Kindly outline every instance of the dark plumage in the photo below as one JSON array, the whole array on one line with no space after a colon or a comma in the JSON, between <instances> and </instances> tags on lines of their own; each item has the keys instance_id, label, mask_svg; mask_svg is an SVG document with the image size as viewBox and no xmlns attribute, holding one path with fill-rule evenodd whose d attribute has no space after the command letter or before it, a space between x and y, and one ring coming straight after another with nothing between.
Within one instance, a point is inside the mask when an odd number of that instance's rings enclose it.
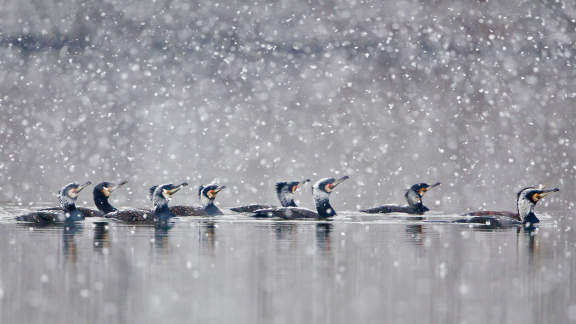
<instances>
[{"instance_id":1,"label":"dark plumage","mask_svg":"<svg viewBox=\"0 0 576 324\"><path fill-rule=\"evenodd\" d=\"M75 207L75 203L80 192L86 187L92 183L87 181L84 185L79 185L76 183L71 183L65 186L58 192L58 196L61 206L62 207L49 210L41 210L16 217L16 221L32 223L39 225L46 225L58 223L72 223L84 220L84 216L82 211Z\"/></svg>"},{"instance_id":2,"label":"dark plumage","mask_svg":"<svg viewBox=\"0 0 576 324\"><path fill-rule=\"evenodd\" d=\"M331 193L336 186L349 178L347 175L339 179L329 178L321 179L314 184L312 188L313 195L317 211L315 212L309 209L298 207L282 207L267 209L263 209L255 211L255 217L278 217L286 219L303 219L310 218L321 219L336 216L336 213L334 209L330 204L329 199Z\"/></svg>"},{"instance_id":3,"label":"dark plumage","mask_svg":"<svg viewBox=\"0 0 576 324\"><path fill-rule=\"evenodd\" d=\"M157 226L164 227L168 226L171 218L175 216L170 210L168 206L168 203L172 196L174 194L184 187L188 185L186 182L179 185L166 184L150 188L152 202L153 202L154 209L151 211L143 209L134 209L117 211L104 215L108 218L116 219L127 223L136 224L153 224Z\"/></svg>"},{"instance_id":4,"label":"dark plumage","mask_svg":"<svg viewBox=\"0 0 576 324\"><path fill-rule=\"evenodd\" d=\"M198 190L198 196L201 206L181 206L181 205L170 207L171 212L178 216L214 216L223 214L221 210L213 203L218 193L227 187L214 184L204 186L200 186Z\"/></svg>"},{"instance_id":5,"label":"dark plumage","mask_svg":"<svg viewBox=\"0 0 576 324\"><path fill-rule=\"evenodd\" d=\"M359 212L370 213L404 213L422 215L430 209L422 204L422 198L426 192L440 185L440 183L436 183L432 185L429 185L425 183L414 184L411 188L409 188L405 194L405 197L408 203L408 206L386 205L378 207L367 209L363 209Z\"/></svg>"},{"instance_id":6,"label":"dark plumage","mask_svg":"<svg viewBox=\"0 0 576 324\"><path fill-rule=\"evenodd\" d=\"M468 218L456 220L457 223L474 223L487 225L492 227L496 227L518 225L523 225L526 227L531 227L535 224L540 222L534 212L534 208L538 201L539 201L550 193L559 191L558 187L550 190L539 189L535 187L528 187L519 191L517 195L517 212L497 211L477 211L464 214L463 216L472 216Z\"/></svg>"},{"instance_id":7,"label":"dark plumage","mask_svg":"<svg viewBox=\"0 0 576 324\"><path fill-rule=\"evenodd\" d=\"M276 190L277 196L280 202L282 207L295 207L297 206L294 200L294 194L299 187L310 181L310 179L306 179L306 180L298 182L280 182L276 183ZM253 204L251 205L231 208L231 210L235 212L248 213L252 213L260 209L264 209L277 208L277 206L269 205Z\"/></svg>"}]
</instances>

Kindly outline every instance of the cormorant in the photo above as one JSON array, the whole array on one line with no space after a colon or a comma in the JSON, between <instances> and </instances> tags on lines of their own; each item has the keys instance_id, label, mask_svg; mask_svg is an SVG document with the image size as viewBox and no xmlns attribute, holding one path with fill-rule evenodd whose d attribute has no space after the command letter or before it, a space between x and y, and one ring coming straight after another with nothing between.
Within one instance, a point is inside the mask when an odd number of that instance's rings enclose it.
<instances>
[{"instance_id":1,"label":"cormorant","mask_svg":"<svg viewBox=\"0 0 576 324\"><path fill-rule=\"evenodd\" d=\"M84 207L77 207L77 209L81 211L84 217L102 217L106 214L118 210L110 204L108 200L112 192L116 190L127 183L127 181L123 181L118 184L107 182L102 182L95 186L93 190L93 196L94 202L98 210L93 210L95 209ZM52 210L56 210L63 211L62 207L55 207L51 208L46 208L40 210L42 211Z\"/></svg>"},{"instance_id":2,"label":"cormorant","mask_svg":"<svg viewBox=\"0 0 576 324\"><path fill-rule=\"evenodd\" d=\"M302 186L311 179L307 179L299 182L276 182L276 190L277 196L280 202L282 207L297 207L297 206L294 200L294 195L297 189ZM277 208L277 206L267 205L254 204L229 209L235 212L246 213L252 213L255 211L260 209Z\"/></svg>"},{"instance_id":3,"label":"cormorant","mask_svg":"<svg viewBox=\"0 0 576 324\"><path fill-rule=\"evenodd\" d=\"M149 190L154 209L153 210L141 209L132 209L115 211L105 215L105 217L119 220L127 223L138 224L158 224L162 226L167 224L169 218L175 216L168 207L168 202L173 194L189 184L185 182L179 185L167 184L156 186L152 186Z\"/></svg>"},{"instance_id":4,"label":"cormorant","mask_svg":"<svg viewBox=\"0 0 576 324\"><path fill-rule=\"evenodd\" d=\"M170 207L171 212L178 216L208 216L223 215L222 211L213 203L218 193L227 187L214 184L210 184L206 186L200 186L198 190L198 195L201 206L181 206L181 205Z\"/></svg>"},{"instance_id":5,"label":"cormorant","mask_svg":"<svg viewBox=\"0 0 576 324\"><path fill-rule=\"evenodd\" d=\"M404 213L422 215L430 209L422 204L422 198L426 192L440 185L440 183L436 183L432 185L429 185L425 183L418 183L420 184L415 184L410 188L409 188L405 194L405 197L408 203L408 206L389 205L385 205L378 207L367 209L360 210L360 212L369 213Z\"/></svg>"},{"instance_id":6,"label":"cormorant","mask_svg":"<svg viewBox=\"0 0 576 324\"><path fill-rule=\"evenodd\" d=\"M535 187L526 187L519 191L517 195L517 212L497 211L477 211L464 214L463 216L473 216L469 218L456 220L457 223L479 223L495 227L517 225L524 225L527 229L540 222L534 213L534 207L542 198L553 192L559 192L558 188L546 190Z\"/></svg>"},{"instance_id":7,"label":"cormorant","mask_svg":"<svg viewBox=\"0 0 576 324\"><path fill-rule=\"evenodd\" d=\"M329 199L331 193L337 185L350 178L347 175L339 179L329 178L325 178L318 181L313 185L312 190L317 212L311 210L306 208L296 207L281 207L257 210L254 212L256 217L278 217L286 219L292 219L311 218L322 219L336 216L336 212L330 204Z\"/></svg>"},{"instance_id":8,"label":"cormorant","mask_svg":"<svg viewBox=\"0 0 576 324\"><path fill-rule=\"evenodd\" d=\"M81 185L74 183L66 184L58 193L58 197L60 202L61 208L50 210L41 210L16 217L17 222L18 221L33 223L40 225L45 225L57 223L72 223L84 220L84 214L76 207L75 203L81 191L92 183L89 181Z\"/></svg>"}]
</instances>

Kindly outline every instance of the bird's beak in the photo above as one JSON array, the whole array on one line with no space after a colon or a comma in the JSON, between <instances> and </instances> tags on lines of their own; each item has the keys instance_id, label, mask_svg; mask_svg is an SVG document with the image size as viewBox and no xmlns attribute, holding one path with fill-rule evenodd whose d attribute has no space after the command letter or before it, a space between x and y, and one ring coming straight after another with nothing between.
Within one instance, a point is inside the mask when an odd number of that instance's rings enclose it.
<instances>
[{"instance_id":1,"label":"bird's beak","mask_svg":"<svg viewBox=\"0 0 576 324\"><path fill-rule=\"evenodd\" d=\"M438 182L434 184L429 186L427 189L428 190L430 190L441 185L441 184L442 183Z\"/></svg>"},{"instance_id":2,"label":"bird's beak","mask_svg":"<svg viewBox=\"0 0 576 324\"><path fill-rule=\"evenodd\" d=\"M74 192L78 193L88 186L92 184L90 181L87 181L87 182L81 185L73 191L76 191Z\"/></svg>"},{"instance_id":3,"label":"bird's beak","mask_svg":"<svg viewBox=\"0 0 576 324\"><path fill-rule=\"evenodd\" d=\"M188 186L188 183L185 182L170 190L166 190L166 191L169 195L173 195L174 194L183 188L183 187Z\"/></svg>"},{"instance_id":4,"label":"bird's beak","mask_svg":"<svg viewBox=\"0 0 576 324\"><path fill-rule=\"evenodd\" d=\"M535 195L537 195L537 199L539 200L544 197L554 192L558 192L560 190L557 188L553 188L555 189L542 190L538 193Z\"/></svg>"},{"instance_id":5,"label":"bird's beak","mask_svg":"<svg viewBox=\"0 0 576 324\"><path fill-rule=\"evenodd\" d=\"M213 191L214 196L222 190L226 188L226 186L217 186L219 187L214 190Z\"/></svg>"},{"instance_id":6,"label":"bird's beak","mask_svg":"<svg viewBox=\"0 0 576 324\"><path fill-rule=\"evenodd\" d=\"M421 188L419 192L419 193L421 196L430 190L440 185L441 183L438 182L425 188Z\"/></svg>"},{"instance_id":7,"label":"bird's beak","mask_svg":"<svg viewBox=\"0 0 576 324\"><path fill-rule=\"evenodd\" d=\"M332 183L332 188L334 188L346 180L349 179L349 176L344 176L336 180Z\"/></svg>"},{"instance_id":8,"label":"bird's beak","mask_svg":"<svg viewBox=\"0 0 576 324\"><path fill-rule=\"evenodd\" d=\"M114 185L112 185L112 186L108 188L108 190L110 193L118 189L122 186L128 183L128 181L123 181L118 184Z\"/></svg>"}]
</instances>

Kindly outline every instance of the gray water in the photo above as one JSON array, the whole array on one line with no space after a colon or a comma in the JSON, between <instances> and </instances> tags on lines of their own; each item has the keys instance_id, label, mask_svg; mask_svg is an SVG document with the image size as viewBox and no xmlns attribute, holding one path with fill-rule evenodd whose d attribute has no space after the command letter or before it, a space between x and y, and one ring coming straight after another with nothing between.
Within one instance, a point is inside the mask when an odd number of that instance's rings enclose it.
<instances>
[{"instance_id":1,"label":"gray water","mask_svg":"<svg viewBox=\"0 0 576 324\"><path fill-rule=\"evenodd\" d=\"M520 228L488 229L480 226L440 223L430 221L454 219L455 215L432 214L423 219L396 215L380 216L343 212L331 221L295 221L259 220L232 214L209 218L190 217L178 219L172 229L164 231L150 227L101 222L97 219L88 219L81 228L68 230L61 227L34 228L13 222L11 217L25 210L12 204L2 204L0 208L2 214L0 254L0 318L2 323L171 323L193 322L220 323L562 323L576 322L576 257L574 253L576 242L571 216L553 212L543 214L539 229L532 232Z\"/></svg>"}]
</instances>

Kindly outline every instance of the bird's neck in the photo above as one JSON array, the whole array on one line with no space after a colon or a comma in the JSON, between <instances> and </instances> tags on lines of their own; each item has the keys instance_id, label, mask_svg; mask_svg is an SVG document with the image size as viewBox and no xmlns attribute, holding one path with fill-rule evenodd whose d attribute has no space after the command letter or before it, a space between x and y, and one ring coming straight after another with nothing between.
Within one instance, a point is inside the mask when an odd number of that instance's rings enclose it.
<instances>
[{"instance_id":1,"label":"bird's neck","mask_svg":"<svg viewBox=\"0 0 576 324\"><path fill-rule=\"evenodd\" d=\"M407 202L410 207L417 208L422 208L423 206L422 199L421 195L414 191L410 189L406 192L405 197Z\"/></svg>"},{"instance_id":2,"label":"bird's neck","mask_svg":"<svg viewBox=\"0 0 576 324\"><path fill-rule=\"evenodd\" d=\"M117 209L110 204L108 200L108 197L102 196L94 196L95 206L96 204L97 209L101 211L106 214L117 210Z\"/></svg>"},{"instance_id":3,"label":"bird's neck","mask_svg":"<svg viewBox=\"0 0 576 324\"><path fill-rule=\"evenodd\" d=\"M75 203L71 202L66 202L68 203L64 203L62 207L63 207L64 211L68 212L72 212L77 210Z\"/></svg>"},{"instance_id":4,"label":"bird's neck","mask_svg":"<svg viewBox=\"0 0 576 324\"><path fill-rule=\"evenodd\" d=\"M175 216L170 210L166 201L162 203L158 203L155 205L154 214L158 222L166 222L171 218Z\"/></svg>"},{"instance_id":5,"label":"bird's neck","mask_svg":"<svg viewBox=\"0 0 576 324\"><path fill-rule=\"evenodd\" d=\"M218 215L222 214L222 212L212 201L212 203L204 207L205 212L209 215Z\"/></svg>"},{"instance_id":6,"label":"bird's neck","mask_svg":"<svg viewBox=\"0 0 576 324\"><path fill-rule=\"evenodd\" d=\"M539 221L535 214L534 213L534 203L531 202L526 199L519 199L517 204L518 210L518 214L523 223L538 223Z\"/></svg>"},{"instance_id":7,"label":"bird's neck","mask_svg":"<svg viewBox=\"0 0 576 324\"><path fill-rule=\"evenodd\" d=\"M296 205L292 194L291 194L287 192L281 191L279 192L278 193L278 198L280 201L282 206L285 207L296 207Z\"/></svg>"},{"instance_id":8,"label":"bird's neck","mask_svg":"<svg viewBox=\"0 0 576 324\"><path fill-rule=\"evenodd\" d=\"M73 222L80 221L84 219L84 215L76 207L74 203L65 203L67 204L63 204L64 214L65 212L65 217L64 221L67 222Z\"/></svg>"},{"instance_id":9,"label":"bird's neck","mask_svg":"<svg viewBox=\"0 0 576 324\"><path fill-rule=\"evenodd\" d=\"M211 208L212 206L215 207L214 203L214 199L210 199L206 197L202 196L200 200L201 206L205 209Z\"/></svg>"},{"instance_id":10,"label":"bird's neck","mask_svg":"<svg viewBox=\"0 0 576 324\"><path fill-rule=\"evenodd\" d=\"M334 216L336 216L336 213L329 201L329 199L325 198L327 199L317 199L315 202L317 211L321 219L322 218L326 218Z\"/></svg>"},{"instance_id":11,"label":"bird's neck","mask_svg":"<svg viewBox=\"0 0 576 324\"><path fill-rule=\"evenodd\" d=\"M414 213L419 214L423 214L430 209L428 208L422 204L422 202L419 203L415 204L411 206L410 207Z\"/></svg>"},{"instance_id":12,"label":"bird's neck","mask_svg":"<svg viewBox=\"0 0 576 324\"><path fill-rule=\"evenodd\" d=\"M527 225L528 227L533 224L539 223L540 222L539 220L533 212L531 212L524 217L522 218L523 222L523 224Z\"/></svg>"}]
</instances>

